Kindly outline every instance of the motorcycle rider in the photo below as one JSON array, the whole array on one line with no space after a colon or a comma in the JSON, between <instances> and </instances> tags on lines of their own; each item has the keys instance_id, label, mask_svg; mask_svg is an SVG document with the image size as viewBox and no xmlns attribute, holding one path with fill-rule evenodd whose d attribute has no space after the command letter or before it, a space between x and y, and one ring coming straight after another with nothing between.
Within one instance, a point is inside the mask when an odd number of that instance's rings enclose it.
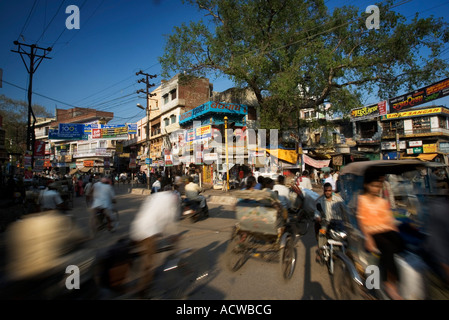
<instances>
[{"instance_id":1,"label":"motorcycle rider","mask_svg":"<svg viewBox=\"0 0 449 320\"><path fill-rule=\"evenodd\" d=\"M147 297L149 286L151 285L154 275L154 268L155 262L154 260L157 248L157 240L164 234L170 235L170 239L174 244L179 238L179 234L177 234L177 221L180 203L177 196L167 188L163 191L152 194L145 199L130 226L130 239L135 242L139 250L142 261L140 267L139 279L136 292L143 298Z\"/></svg>"},{"instance_id":2,"label":"motorcycle rider","mask_svg":"<svg viewBox=\"0 0 449 320\"><path fill-rule=\"evenodd\" d=\"M201 210L205 210L205 214L207 218L209 215L207 206L206 199L203 195L199 194L203 191L202 189L198 184L194 182L194 177L190 176L188 178L189 183L185 186L185 194L188 199L191 200L200 202L200 208Z\"/></svg>"},{"instance_id":3,"label":"motorcycle rider","mask_svg":"<svg viewBox=\"0 0 449 320\"><path fill-rule=\"evenodd\" d=\"M327 240L324 234L322 237L319 233L319 231L323 226L327 226L331 220L343 220L343 199L338 195L333 192L333 187L331 183L325 183L323 187L323 195L317 198L316 202L317 206L320 205L322 210L315 210L315 234L317 239L318 245L317 256L317 260L321 260L322 247L326 244Z\"/></svg>"},{"instance_id":4,"label":"motorcycle rider","mask_svg":"<svg viewBox=\"0 0 449 320\"><path fill-rule=\"evenodd\" d=\"M93 199L91 208L94 212L99 209L103 209L105 211L105 215L107 220L107 224L108 230L112 232L115 231L115 227L112 226L113 221L112 220L112 215L113 205L115 202L115 193L113 188L106 177L103 177L100 181L96 182L93 186Z\"/></svg>"}]
</instances>

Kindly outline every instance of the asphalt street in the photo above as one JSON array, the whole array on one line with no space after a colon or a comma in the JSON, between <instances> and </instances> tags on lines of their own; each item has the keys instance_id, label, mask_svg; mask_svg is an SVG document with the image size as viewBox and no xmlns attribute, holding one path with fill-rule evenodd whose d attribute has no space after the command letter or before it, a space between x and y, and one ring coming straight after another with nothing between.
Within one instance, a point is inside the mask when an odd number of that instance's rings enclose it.
<instances>
[{"instance_id":1,"label":"asphalt street","mask_svg":"<svg viewBox=\"0 0 449 320\"><path fill-rule=\"evenodd\" d=\"M246 262L244 266L236 272L229 271L224 264L224 253L231 235L231 231L236 222L233 206L232 190L228 192L210 189L203 192L207 198L210 211L210 218L194 223L184 220L180 221L178 227L182 237L179 247L192 249L187 260L205 271L206 278L202 280L202 286L188 299L201 300L325 300L334 299L331 281L326 268L315 262L316 242L313 233L313 225L307 234L301 238L296 247L297 257L297 262L293 277L289 281L285 281L282 277L279 263L266 261L259 258L252 258ZM103 250L128 234L130 224L146 195L144 189L125 184L114 186L117 196L117 208L120 214L120 223L115 233L102 232L89 242L88 246L97 250ZM76 218L76 222L87 234L89 210L87 210L84 197L75 198L74 208L71 212Z\"/></svg>"}]
</instances>

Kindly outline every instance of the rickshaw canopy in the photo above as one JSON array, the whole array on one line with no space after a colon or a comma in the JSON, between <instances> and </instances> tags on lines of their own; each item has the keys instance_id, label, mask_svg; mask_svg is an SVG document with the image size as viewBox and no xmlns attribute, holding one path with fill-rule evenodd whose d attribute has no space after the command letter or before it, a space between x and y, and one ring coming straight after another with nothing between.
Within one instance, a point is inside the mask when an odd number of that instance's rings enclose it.
<instances>
[{"instance_id":1,"label":"rickshaw canopy","mask_svg":"<svg viewBox=\"0 0 449 320\"><path fill-rule=\"evenodd\" d=\"M365 161L353 162L347 165L341 169L340 176L349 175L364 176L368 168L378 170L379 173L385 172L385 173L393 171L399 174L399 173L408 171L413 170L413 168L429 166L429 163L418 160L373 160L369 161Z\"/></svg>"}]
</instances>

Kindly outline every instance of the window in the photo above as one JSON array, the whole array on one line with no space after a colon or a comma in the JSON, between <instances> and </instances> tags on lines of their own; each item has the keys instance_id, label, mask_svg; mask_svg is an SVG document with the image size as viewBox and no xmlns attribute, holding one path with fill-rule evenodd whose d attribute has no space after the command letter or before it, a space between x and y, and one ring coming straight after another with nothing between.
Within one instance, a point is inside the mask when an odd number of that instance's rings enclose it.
<instances>
[{"instance_id":1,"label":"window","mask_svg":"<svg viewBox=\"0 0 449 320\"><path fill-rule=\"evenodd\" d=\"M164 121L164 125L167 126L169 125L169 118L165 118Z\"/></svg>"},{"instance_id":2,"label":"window","mask_svg":"<svg viewBox=\"0 0 449 320\"><path fill-rule=\"evenodd\" d=\"M137 134L139 138L141 135L141 129L138 129L138 130Z\"/></svg>"},{"instance_id":3,"label":"window","mask_svg":"<svg viewBox=\"0 0 449 320\"><path fill-rule=\"evenodd\" d=\"M170 118L170 123L172 124L176 123L176 115L171 115Z\"/></svg>"},{"instance_id":4,"label":"window","mask_svg":"<svg viewBox=\"0 0 449 320\"><path fill-rule=\"evenodd\" d=\"M173 100L177 98L177 90L175 89L170 92L171 96L171 100Z\"/></svg>"},{"instance_id":5,"label":"window","mask_svg":"<svg viewBox=\"0 0 449 320\"><path fill-rule=\"evenodd\" d=\"M442 116L438 116L439 128L447 129L447 118Z\"/></svg>"},{"instance_id":6,"label":"window","mask_svg":"<svg viewBox=\"0 0 449 320\"><path fill-rule=\"evenodd\" d=\"M169 95L167 94L163 96L164 104L167 104L169 101Z\"/></svg>"},{"instance_id":7,"label":"window","mask_svg":"<svg viewBox=\"0 0 449 320\"><path fill-rule=\"evenodd\" d=\"M413 121L413 129L421 130L426 129L430 129L431 125L430 117L421 117L419 118L414 118Z\"/></svg>"}]
</instances>

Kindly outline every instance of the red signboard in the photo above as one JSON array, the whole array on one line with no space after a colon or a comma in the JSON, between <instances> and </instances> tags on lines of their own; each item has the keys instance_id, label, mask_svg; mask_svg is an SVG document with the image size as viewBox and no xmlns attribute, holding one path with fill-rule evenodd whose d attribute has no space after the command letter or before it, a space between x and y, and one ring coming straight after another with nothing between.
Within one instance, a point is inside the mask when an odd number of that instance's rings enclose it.
<instances>
[{"instance_id":1,"label":"red signboard","mask_svg":"<svg viewBox=\"0 0 449 320\"><path fill-rule=\"evenodd\" d=\"M34 156L45 156L45 141L35 141L34 152Z\"/></svg>"}]
</instances>

